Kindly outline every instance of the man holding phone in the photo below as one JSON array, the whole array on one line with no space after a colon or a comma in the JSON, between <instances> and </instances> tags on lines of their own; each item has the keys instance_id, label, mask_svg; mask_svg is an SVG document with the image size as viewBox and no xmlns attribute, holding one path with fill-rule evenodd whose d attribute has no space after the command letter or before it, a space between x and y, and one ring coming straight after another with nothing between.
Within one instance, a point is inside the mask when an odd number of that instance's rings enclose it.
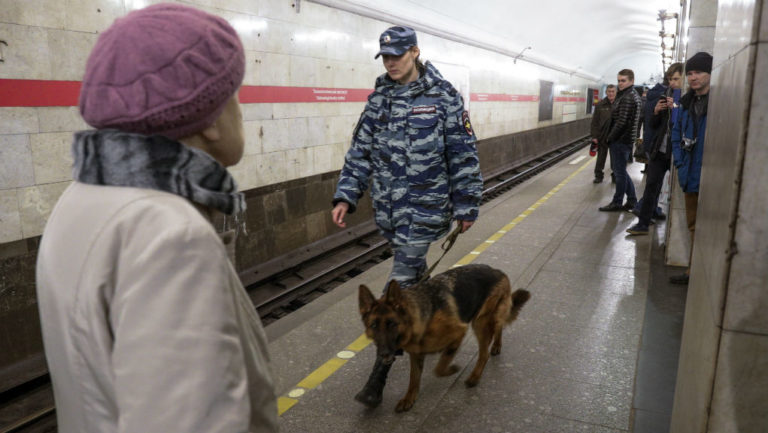
<instances>
[{"instance_id":1,"label":"man holding phone","mask_svg":"<svg viewBox=\"0 0 768 433\"><path fill-rule=\"evenodd\" d=\"M648 93L648 100L645 107L645 126L646 136L649 141L646 148L649 158L646 169L646 183L638 215L639 221L626 231L632 235L647 235L649 231L649 226L652 222L652 218L657 206L665 175L670 166L671 154L671 128L676 118L672 114L673 107L679 99L683 67L682 63L674 63L666 71L663 84L658 84Z\"/></svg>"}]
</instances>

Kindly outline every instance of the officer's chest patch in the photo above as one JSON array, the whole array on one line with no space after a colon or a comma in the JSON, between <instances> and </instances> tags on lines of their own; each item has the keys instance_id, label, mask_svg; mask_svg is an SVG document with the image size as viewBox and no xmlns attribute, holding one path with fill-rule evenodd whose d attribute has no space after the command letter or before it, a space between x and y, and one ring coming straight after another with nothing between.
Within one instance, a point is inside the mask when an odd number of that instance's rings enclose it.
<instances>
[{"instance_id":1,"label":"officer's chest patch","mask_svg":"<svg viewBox=\"0 0 768 433\"><path fill-rule=\"evenodd\" d=\"M414 106L412 109L412 113L415 114L421 114L436 113L436 106L434 105L428 105L426 106Z\"/></svg>"}]
</instances>

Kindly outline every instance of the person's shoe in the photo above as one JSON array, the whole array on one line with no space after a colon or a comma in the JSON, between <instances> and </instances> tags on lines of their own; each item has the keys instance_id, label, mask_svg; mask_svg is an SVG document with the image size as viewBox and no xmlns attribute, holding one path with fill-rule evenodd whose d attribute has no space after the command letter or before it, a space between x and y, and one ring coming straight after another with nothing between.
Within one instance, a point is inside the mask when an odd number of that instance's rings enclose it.
<instances>
[{"instance_id":1,"label":"person's shoe","mask_svg":"<svg viewBox=\"0 0 768 433\"><path fill-rule=\"evenodd\" d=\"M378 406L382 400L383 389L386 383L387 375L392 365L393 364L386 364L377 357L375 364L367 382L361 391L355 395L354 399L370 408L374 408Z\"/></svg>"},{"instance_id":2,"label":"person's shoe","mask_svg":"<svg viewBox=\"0 0 768 433\"><path fill-rule=\"evenodd\" d=\"M603 178L596 178L598 177L594 178L593 183L598 184L598 183L602 183L603 182Z\"/></svg>"},{"instance_id":3,"label":"person's shoe","mask_svg":"<svg viewBox=\"0 0 768 433\"><path fill-rule=\"evenodd\" d=\"M637 201L627 201L623 206L626 211L634 213L634 210L637 205Z\"/></svg>"},{"instance_id":4,"label":"person's shoe","mask_svg":"<svg viewBox=\"0 0 768 433\"><path fill-rule=\"evenodd\" d=\"M636 223L636 224L632 226L625 231L631 235L647 235L649 232L649 227L640 223Z\"/></svg>"},{"instance_id":5,"label":"person's shoe","mask_svg":"<svg viewBox=\"0 0 768 433\"><path fill-rule=\"evenodd\" d=\"M653 217L654 219L659 220L661 221L666 220L667 216L662 212L657 212Z\"/></svg>"},{"instance_id":6,"label":"person's shoe","mask_svg":"<svg viewBox=\"0 0 768 433\"><path fill-rule=\"evenodd\" d=\"M615 212L622 211L625 209L623 205L618 203L613 203L613 202L605 206L599 208L599 211L608 212Z\"/></svg>"},{"instance_id":7,"label":"person's shoe","mask_svg":"<svg viewBox=\"0 0 768 433\"><path fill-rule=\"evenodd\" d=\"M678 275L674 275L669 278L669 282L673 284L686 285L689 283L689 275L685 273Z\"/></svg>"}]
</instances>

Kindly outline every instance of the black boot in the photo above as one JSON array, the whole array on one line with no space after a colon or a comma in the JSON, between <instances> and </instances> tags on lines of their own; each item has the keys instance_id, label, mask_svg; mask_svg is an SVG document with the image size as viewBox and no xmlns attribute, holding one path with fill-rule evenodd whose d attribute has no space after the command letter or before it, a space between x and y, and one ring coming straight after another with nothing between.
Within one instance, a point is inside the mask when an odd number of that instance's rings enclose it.
<instances>
[{"instance_id":1,"label":"black boot","mask_svg":"<svg viewBox=\"0 0 768 433\"><path fill-rule=\"evenodd\" d=\"M361 391L355 396L355 400L371 408L375 408L381 403L383 390L386 383L387 375L392 365L393 364L385 364L377 357L375 364L367 382Z\"/></svg>"}]
</instances>

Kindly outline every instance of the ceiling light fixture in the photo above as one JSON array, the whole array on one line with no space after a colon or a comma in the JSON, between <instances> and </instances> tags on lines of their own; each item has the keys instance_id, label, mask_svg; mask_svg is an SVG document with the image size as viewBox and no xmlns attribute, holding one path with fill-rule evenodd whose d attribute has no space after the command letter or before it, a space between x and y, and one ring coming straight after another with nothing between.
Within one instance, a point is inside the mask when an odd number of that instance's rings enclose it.
<instances>
[{"instance_id":1,"label":"ceiling light fixture","mask_svg":"<svg viewBox=\"0 0 768 433\"><path fill-rule=\"evenodd\" d=\"M532 49L532 47L530 46L528 46L521 51L520 51L518 55L514 57L513 62L513 64L516 64L516 61L519 59L523 57L523 53L527 50Z\"/></svg>"}]
</instances>

